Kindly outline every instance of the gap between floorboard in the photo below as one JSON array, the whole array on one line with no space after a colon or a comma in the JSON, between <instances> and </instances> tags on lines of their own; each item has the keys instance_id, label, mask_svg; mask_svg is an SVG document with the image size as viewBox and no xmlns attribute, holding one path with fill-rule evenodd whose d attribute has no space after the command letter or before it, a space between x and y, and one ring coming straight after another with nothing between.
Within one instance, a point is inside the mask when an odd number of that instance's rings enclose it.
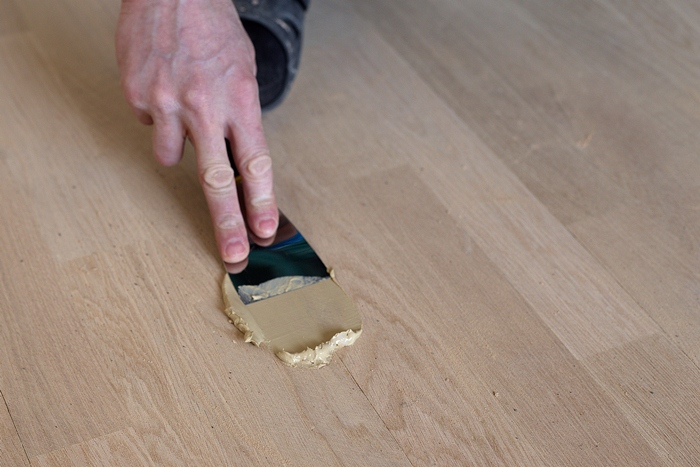
<instances>
[{"instance_id":1,"label":"gap between floorboard","mask_svg":"<svg viewBox=\"0 0 700 467\"><path fill-rule=\"evenodd\" d=\"M23 442L18 431L17 426L10 412L9 407L1 389L0 392L0 399L11 422L14 430L14 434L19 441L27 461L31 466L31 463L28 456Z\"/></svg>"}]
</instances>

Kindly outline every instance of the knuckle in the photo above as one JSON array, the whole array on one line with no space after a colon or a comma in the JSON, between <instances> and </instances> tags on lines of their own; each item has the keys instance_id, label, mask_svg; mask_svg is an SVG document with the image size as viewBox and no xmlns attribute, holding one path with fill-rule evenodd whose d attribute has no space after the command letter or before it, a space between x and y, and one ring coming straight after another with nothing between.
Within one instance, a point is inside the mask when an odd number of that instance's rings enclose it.
<instances>
[{"instance_id":1,"label":"knuckle","mask_svg":"<svg viewBox=\"0 0 700 467\"><path fill-rule=\"evenodd\" d=\"M157 87L154 91L151 98L151 106L155 114L165 115L173 113L177 111L177 100L175 95L169 89L162 87Z\"/></svg>"},{"instance_id":2,"label":"knuckle","mask_svg":"<svg viewBox=\"0 0 700 467\"><path fill-rule=\"evenodd\" d=\"M194 111L198 111L202 109L207 106L207 96L204 92L197 88L186 91L183 96L183 103L185 107L189 110Z\"/></svg>"},{"instance_id":3,"label":"knuckle","mask_svg":"<svg viewBox=\"0 0 700 467\"><path fill-rule=\"evenodd\" d=\"M213 194L226 194L235 190L235 182L233 169L229 166L224 164L214 164L203 169L201 173L200 180L201 184Z\"/></svg>"},{"instance_id":4,"label":"knuckle","mask_svg":"<svg viewBox=\"0 0 700 467\"><path fill-rule=\"evenodd\" d=\"M190 81L182 94L182 103L185 109L191 112L198 113L206 111L209 107L211 103L211 97L208 91L210 84L207 80L195 73L191 78Z\"/></svg>"},{"instance_id":5,"label":"knuckle","mask_svg":"<svg viewBox=\"0 0 700 467\"><path fill-rule=\"evenodd\" d=\"M122 82L122 87L125 98L128 104L134 107L143 107L143 94L140 86L135 80L131 79L123 79Z\"/></svg>"},{"instance_id":6,"label":"knuckle","mask_svg":"<svg viewBox=\"0 0 700 467\"><path fill-rule=\"evenodd\" d=\"M236 95L238 102L238 106L245 108L251 108L258 105L259 93L257 80L252 73L245 73L237 81L237 91Z\"/></svg>"},{"instance_id":7,"label":"knuckle","mask_svg":"<svg viewBox=\"0 0 700 467\"><path fill-rule=\"evenodd\" d=\"M272 172L272 159L266 151L261 151L244 162L242 170L242 175L246 178L253 180L259 180L267 178Z\"/></svg>"}]
</instances>

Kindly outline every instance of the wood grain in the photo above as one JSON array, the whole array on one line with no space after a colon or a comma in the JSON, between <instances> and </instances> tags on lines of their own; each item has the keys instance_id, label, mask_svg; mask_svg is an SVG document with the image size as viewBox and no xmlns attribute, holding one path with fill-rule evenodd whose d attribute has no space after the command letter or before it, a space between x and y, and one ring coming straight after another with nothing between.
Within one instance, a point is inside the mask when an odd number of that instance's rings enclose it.
<instances>
[{"instance_id":1,"label":"wood grain","mask_svg":"<svg viewBox=\"0 0 700 467\"><path fill-rule=\"evenodd\" d=\"M699 46L697 4L689 1L668 1L642 7L628 2L566 3L547 1L505 2L443 2L438 9L433 2L352 2L365 17L380 25L377 29L462 120L466 122L524 184L603 266L684 351L698 361L698 278L698 254L700 223L697 151L699 140L698 87L700 72L695 51Z\"/></svg>"},{"instance_id":2,"label":"wood grain","mask_svg":"<svg viewBox=\"0 0 700 467\"><path fill-rule=\"evenodd\" d=\"M275 357L246 343L225 317L219 287L223 273L190 145L180 165L163 169L152 160L150 129L137 124L120 94L112 40L119 3L104 0L16 1L0 2L0 438L0 465L697 465L700 459L696 389L700 380L700 233L699 85L700 8L689 0L667 0L641 5L631 2L368 0L313 2L308 14L302 68L287 101L263 119L275 166L277 195L282 208L335 273L363 316L363 337L321 371L302 371L284 367Z\"/></svg>"},{"instance_id":3,"label":"wood grain","mask_svg":"<svg viewBox=\"0 0 700 467\"><path fill-rule=\"evenodd\" d=\"M405 465L404 455L346 370L340 366L316 375L293 373L250 345L245 345L223 314L219 287L222 271L215 256L206 210L191 165L163 179L151 161L144 157L145 171L132 166L133 154L120 152L127 162L111 159L114 134L95 141L95 127L85 127L79 104L26 37L16 37L2 42L3 59L8 63L2 76L3 91L15 96L2 119L11 123L3 128L2 195L13 202L2 204L2 222L3 297L12 313L2 314L2 384L30 458L47 462L86 452L86 459L109 454L105 446L122 443L120 431L136 429L146 448L144 458L159 464L216 465L234 456L241 463L308 464L321 457L333 465L375 458L377 465ZM139 186L141 172L152 181L144 183L167 197L166 208L145 202L131 188ZM32 132L12 136L18 128L35 126L47 129L49 135L65 135L56 145ZM36 100L17 92L23 78ZM117 129L128 134L131 124ZM185 260L180 252L193 252ZM197 206L186 208L192 198ZM182 196L185 208L177 204Z\"/></svg>"},{"instance_id":4,"label":"wood grain","mask_svg":"<svg viewBox=\"0 0 700 467\"><path fill-rule=\"evenodd\" d=\"M10 437L0 438L0 462L2 465L13 466L26 466L30 465L19 440L15 435Z\"/></svg>"},{"instance_id":5,"label":"wood grain","mask_svg":"<svg viewBox=\"0 0 700 467\"><path fill-rule=\"evenodd\" d=\"M19 438L13 421L7 409L7 405L0 391L0 465L16 466L29 465L29 463Z\"/></svg>"},{"instance_id":6,"label":"wood grain","mask_svg":"<svg viewBox=\"0 0 700 467\"><path fill-rule=\"evenodd\" d=\"M595 356L584 362L585 366L639 430L647 441L668 465L694 465L700 456L700 448L695 441L700 434L697 422L700 410L695 400L695 394L700 383L697 367L666 337L658 335Z\"/></svg>"},{"instance_id":7,"label":"wood grain","mask_svg":"<svg viewBox=\"0 0 700 467\"><path fill-rule=\"evenodd\" d=\"M130 428L125 430L113 433L56 451L32 459L32 464L40 466L70 466L75 467L97 465L157 465L150 456L145 448L144 444L134 429Z\"/></svg>"},{"instance_id":8,"label":"wood grain","mask_svg":"<svg viewBox=\"0 0 700 467\"><path fill-rule=\"evenodd\" d=\"M355 238L353 251L366 251L366 258L372 258L377 272L368 276L366 271L355 271L362 284L357 290L373 291L364 307L374 310L373 347L364 346L342 357L389 426L414 464L439 464L460 463L511 465L519 462L565 464L576 449L582 465L640 463L655 457L636 431L559 340L460 225L441 216L444 209L417 176L402 168L363 178L344 191L340 180L332 186L349 197L352 192L373 212L379 213L377 231L385 232L380 240L369 232L369 238ZM381 356L400 353L402 363ZM444 440L439 450L433 446L434 440ZM401 342L400 350L390 350L394 342ZM348 252L339 264L347 263L352 254ZM396 382L387 392L386 381ZM498 433L505 425L510 431ZM555 372L549 362L557 362ZM614 440L606 434L616 432ZM432 227L441 226L437 234Z\"/></svg>"},{"instance_id":9,"label":"wood grain","mask_svg":"<svg viewBox=\"0 0 700 467\"><path fill-rule=\"evenodd\" d=\"M351 175L366 172L367 167L385 168L404 160L419 168L423 182L438 190L446 215L457 218L474 240L495 263L576 357L583 357L657 331L657 326L573 237L532 195L475 135L412 73L410 68L364 23L346 14L324 19L324 44L343 58L329 66L321 59L316 59L307 72L313 82L306 88L306 94L322 89L323 83L333 83L327 94L344 92L365 129L355 134L353 128L345 127L345 134L355 141L353 150L360 156L344 161L343 173ZM272 127L287 140L298 141L312 128L325 135L342 125L345 107L332 107L312 121L306 120L293 126L285 121L282 128ZM333 141L314 140L315 150L305 146L305 171L320 170L332 160ZM397 134L392 147L372 155L369 150L387 135ZM379 98L395 112L389 120L373 105ZM290 111L273 115L270 120L292 120ZM351 84L356 80L373 83L371 90ZM332 34L347 27L354 35ZM438 150L442 157L428 159ZM390 76L403 76L401 81L392 80ZM277 148L277 153L286 156L283 148ZM363 41L374 44L363 48ZM307 85L300 79L300 87Z\"/></svg>"}]
</instances>

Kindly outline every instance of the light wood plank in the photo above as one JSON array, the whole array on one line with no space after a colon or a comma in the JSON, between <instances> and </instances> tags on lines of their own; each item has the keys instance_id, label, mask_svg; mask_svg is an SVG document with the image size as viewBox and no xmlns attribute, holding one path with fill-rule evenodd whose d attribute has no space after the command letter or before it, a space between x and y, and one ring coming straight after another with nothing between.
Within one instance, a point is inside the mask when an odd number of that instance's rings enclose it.
<instances>
[{"instance_id":1,"label":"light wood plank","mask_svg":"<svg viewBox=\"0 0 700 467\"><path fill-rule=\"evenodd\" d=\"M15 466L29 465L29 463L11 417L7 409L5 399L0 391L0 465Z\"/></svg>"},{"instance_id":2,"label":"light wood plank","mask_svg":"<svg viewBox=\"0 0 700 467\"><path fill-rule=\"evenodd\" d=\"M11 436L9 437L0 437L0 465L17 467L30 465L28 460L23 450L19 439L15 436Z\"/></svg>"},{"instance_id":3,"label":"light wood plank","mask_svg":"<svg viewBox=\"0 0 700 467\"><path fill-rule=\"evenodd\" d=\"M581 358L657 331L658 327L600 265L494 155L453 112L436 100L436 96L372 29L348 9L341 14L327 15L317 20L322 26L322 46L307 48L311 64L300 78L300 93L306 99L322 90L324 96L343 95L348 106L328 106L312 118L292 122L294 105L289 106L270 118L270 129L289 145L291 141L302 151L291 155L278 145L273 148L285 164L287 158L301 159L305 172L317 172L317 180L333 172L335 142L307 137L310 132L328 135L342 127L345 137L354 141L353 158L344 158L342 170L349 175L390 167L400 161L407 161L421 169L421 179L438 193L449 215L458 218L467 231L575 356ZM363 129L356 133L345 123L347 111L353 112ZM371 88L356 86L356 82L373 83ZM393 109L389 119L381 112L384 108ZM384 143L391 136L391 147Z\"/></svg>"},{"instance_id":4,"label":"light wood plank","mask_svg":"<svg viewBox=\"0 0 700 467\"><path fill-rule=\"evenodd\" d=\"M641 6L626 2L604 2L601 7L616 14L614 23L598 33L609 35L615 30L624 31L624 40L612 60L619 60L619 65L607 67L615 81L615 93L622 97L622 102L595 105L585 108L580 120L610 116L615 125L607 125L590 147L596 163L617 175L614 181L625 188L614 206L604 212L592 213L572 223L569 228L606 266L683 351L700 364L700 319L696 312L700 297L700 258L696 253L700 240L700 161L696 156L700 141L696 129L700 123L698 86L700 82L700 64L692 50L700 49L700 18L696 2L675 1ZM595 49L577 40L582 32L571 23L570 39L563 44L570 49L577 42L578 52L588 61L594 61ZM564 22L564 13L538 8L532 11L554 25Z\"/></svg>"},{"instance_id":5,"label":"light wood plank","mask_svg":"<svg viewBox=\"0 0 700 467\"><path fill-rule=\"evenodd\" d=\"M700 80L700 68L695 51L700 45L697 3L677 0L641 5L630 2L565 3L541 0L517 2L507 1L489 2L411 2L401 3L356 1L353 5L376 24L384 37L521 180L576 237L603 264L664 331L698 361L699 350L697 306L700 263L695 251L700 243L700 191L697 184L700 174L700 163L696 155L700 140L696 129L700 123L697 88Z\"/></svg>"},{"instance_id":6,"label":"light wood plank","mask_svg":"<svg viewBox=\"0 0 700 467\"><path fill-rule=\"evenodd\" d=\"M580 221L568 226L578 239L590 246L591 251L596 254L635 298L654 318L664 330L668 338L682 349L684 353L694 360L696 366L700 365L700 319L697 314L700 307L700 270L694 267L695 259L688 246L680 246L690 238L685 235L679 236L677 229L669 229L669 223L663 219L645 219L643 232L639 232L640 220L648 215L648 207L640 206L615 210L605 215Z\"/></svg>"},{"instance_id":7,"label":"light wood plank","mask_svg":"<svg viewBox=\"0 0 700 467\"><path fill-rule=\"evenodd\" d=\"M99 89L103 91L109 88L109 82L119 78L115 58L114 36L116 29L116 23L121 3L101 0L62 0L58 2L45 2L34 0L9 0L23 17L27 29L33 33L45 56L57 65L56 69L68 85L81 85L84 93L98 89L91 86L99 82ZM110 107L109 100L102 100L102 107Z\"/></svg>"},{"instance_id":8,"label":"light wood plank","mask_svg":"<svg viewBox=\"0 0 700 467\"><path fill-rule=\"evenodd\" d=\"M0 36L20 32L26 30L26 24L21 14L11 0L0 2Z\"/></svg>"},{"instance_id":9,"label":"light wood plank","mask_svg":"<svg viewBox=\"0 0 700 467\"><path fill-rule=\"evenodd\" d=\"M79 324L71 320L74 308L69 291L61 282L61 271L53 261L38 232L38 225L26 214L31 212L19 186L8 177L9 171L5 169L0 176L0 193L4 199L11 199L13 203L2 203L0 210L3 219L12 219L12 222L3 222L0 231L4 240L0 246L3 262L0 290L5 302L0 330L2 336L0 381L3 385L3 394L10 409L15 415L15 423L29 456L37 454L37 445L49 439L49 450L115 431L123 412L116 394L107 388L96 398L92 389L100 386L101 374L84 370L93 366L102 366L102 362L93 360L94 356L81 350L85 342Z\"/></svg>"},{"instance_id":10,"label":"light wood plank","mask_svg":"<svg viewBox=\"0 0 700 467\"><path fill-rule=\"evenodd\" d=\"M62 84L25 37L2 41L3 60L10 64L0 78L0 82L12 97L3 139L2 197L13 201L2 205L3 231L2 296L14 312L2 315L1 381L7 385L8 404L18 415L18 427L32 458L132 427L143 440L150 458L158 464L217 465L235 456L243 462L309 464L321 458L334 465L368 459L379 465L406 465L405 456L349 374L341 366L319 374L296 374L250 345L234 345L241 338L223 314L219 287L222 271L214 253L210 223L191 163L164 175L147 157L140 165L131 163L150 149L146 144L136 157L128 151L134 143L114 148L113 141L126 140L133 125L112 126L112 134L99 135L100 128L81 118L82 107L74 101L95 96L72 93L76 89ZM42 128L57 128L45 135L20 132L36 119ZM73 195L72 182L83 191Z\"/></svg>"},{"instance_id":11,"label":"light wood plank","mask_svg":"<svg viewBox=\"0 0 700 467\"><path fill-rule=\"evenodd\" d=\"M198 267L193 257L184 270L176 266L183 264L178 252L162 252L160 246L151 242L123 250L121 257L92 257L77 261L66 269L66 274L83 284L74 294L78 312L83 315L85 332L103 344L94 346L112 366L106 375L122 396L135 429L145 438L151 456L158 464L174 462L214 465L228 458L238 458L244 463L304 464L322 458L335 465L344 459L373 458L378 465L402 465L403 455L353 380L342 367L336 366L329 372L307 374L284 367L269 354L242 342L242 338L222 314L217 280L211 280L208 265ZM181 284L199 284L194 289L212 290L206 298L183 291ZM174 274L159 278L172 267ZM124 304L115 309L114 303Z\"/></svg>"},{"instance_id":12,"label":"light wood plank","mask_svg":"<svg viewBox=\"0 0 700 467\"><path fill-rule=\"evenodd\" d=\"M597 355L584 361L584 365L623 411L667 465L696 465L700 455L700 447L697 442L700 437L700 429L697 422L700 418L700 410L696 399L697 389L700 385L700 372L695 364L665 337L658 335Z\"/></svg>"},{"instance_id":13,"label":"light wood plank","mask_svg":"<svg viewBox=\"0 0 700 467\"><path fill-rule=\"evenodd\" d=\"M328 180L340 200L328 203L327 211L348 210L350 219L354 208L343 203L352 199L373 216L364 228L347 237L353 247L339 255L338 264L352 264L351 291L362 297L361 305L377 319L368 330L371 346L364 345L342 357L414 464L465 463L507 465L627 464L656 465L658 459L623 415L550 330L492 262L457 222L444 217L445 209L418 177L408 169L395 169L352 181ZM372 269L357 263L357 250L372 263ZM352 232L348 221L334 221L341 224L333 230Z\"/></svg>"},{"instance_id":14,"label":"light wood plank","mask_svg":"<svg viewBox=\"0 0 700 467\"><path fill-rule=\"evenodd\" d=\"M345 349L331 366L316 373L287 369L268 354L244 343L223 314L219 286L222 274L190 147L179 167L159 168L150 155L150 129L137 125L120 95L112 38L119 3L101 0L22 1L0 3L0 11L24 18L21 28L0 26L0 278L0 384L13 418L0 405L0 465L33 462L42 465L279 465L579 465L694 465L700 460L691 394L697 384L700 337L697 313L700 233L697 88L700 11L690 0L667 0L638 7L634 2L479 1L334 1L311 3L301 72L287 102L263 119L275 162L278 197L281 205L336 273L362 313L366 328L355 348Z\"/></svg>"},{"instance_id":15,"label":"light wood plank","mask_svg":"<svg viewBox=\"0 0 700 467\"><path fill-rule=\"evenodd\" d=\"M94 439L37 457L32 459L32 465L43 466L69 466L73 467L88 466L116 466L121 465L138 466L157 465L150 457L141 440L134 429L130 428Z\"/></svg>"},{"instance_id":16,"label":"light wood plank","mask_svg":"<svg viewBox=\"0 0 700 467\"><path fill-rule=\"evenodd\" d=\"M0 392L0 438L3 438L11 436L16 435L16 431L10 415L7 409L6 404L4 398Z\"/></svg>"},{"instance_id":17,"label":"light wood plank","mask_svg":"<svg viewBox=\"0 0 700 467\"><path fill-rule=\"evenodd\" d=\"M123 161L115 158L113 150L96 141L97 130L91 120L69 96L68 88L60 83L54 68L33 47L29 35L5 39L0 43L3 70L0 83L7 98L3 107L3 121L7 122L0 131L6 163L15 180L30 200L30 208L38 222L37 226L53 257L60 262L93 253L110 244L113 248L133 242L132 231L140 225L139 210L133 211L129 193L115 173L131 178L132 183L145 183L144 176L152 181L144 186L156 186L153 181L159 179L156 173L140 170L130 174ZM89 215L77 223L73 221L76 210ZM38 135L36 131L17 131L21 128L42 128L42 134ZM144 164L150 160L143 154ZM119 212L118 216L109 214Z\"/></svg>"}]
</instances>

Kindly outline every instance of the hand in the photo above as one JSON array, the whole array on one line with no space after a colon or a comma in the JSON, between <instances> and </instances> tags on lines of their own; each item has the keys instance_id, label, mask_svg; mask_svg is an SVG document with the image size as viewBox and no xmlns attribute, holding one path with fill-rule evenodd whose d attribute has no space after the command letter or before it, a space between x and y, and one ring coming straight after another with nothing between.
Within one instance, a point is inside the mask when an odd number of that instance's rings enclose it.
<instances>
[{"instance_id":1,"label":"hand","mask_svg":"<svg viewBox=\"0 0 700 467\"><path fill-rule=\"evenodd\" d=\"M153 149L156 160L167 167L176 164L182 159L185 138L189 137L195 149L200 181L208 204L221 257L227 263L240 263L247 258L249 248L246 224L253 237L264 243L274 236L278 223L278 214L273 188L271 160L263 132L255 71L254 49L241 23L231 0L123 0L116 35L116 47L122 87L128 102L139 121L147 125L153 125ZM231 140L235 163L242 177L245 221L239 203L233 171L228 161L224 138Z\"/></svg>"}]
</instances>

